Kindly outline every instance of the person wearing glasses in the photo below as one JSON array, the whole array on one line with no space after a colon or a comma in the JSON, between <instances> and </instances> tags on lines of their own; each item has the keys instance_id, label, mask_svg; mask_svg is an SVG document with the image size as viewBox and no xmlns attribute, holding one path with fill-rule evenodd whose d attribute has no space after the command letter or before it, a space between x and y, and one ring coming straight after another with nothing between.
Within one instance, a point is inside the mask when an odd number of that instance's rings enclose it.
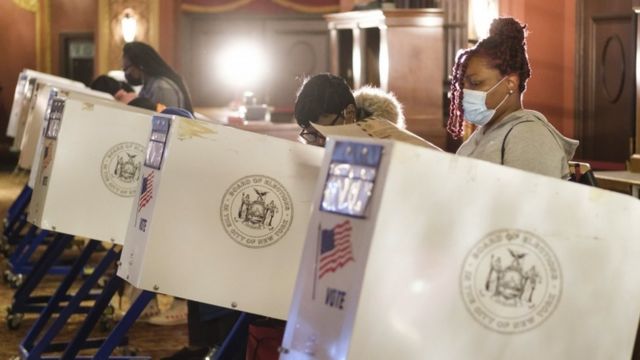
<instances>
[{"instance_id":1,"label":"person wearing glasses","mask_svg":"<svg viewBox=\"0 0 640 360\"><path fill-rule=\"evenodd\" d=\"M372 117L378 117L389 121L401 128L405 128L405 121L401 105L393 95L380 89L367 86L359 89L354 92L343 78L329 73L321 73L306 79L298 92L294 110L294 116L298 124L302 129L299 135L299 140L305 143L318 146L324 146L326 138L314 125L348 125Z\"/></svg>"}]
</instances>

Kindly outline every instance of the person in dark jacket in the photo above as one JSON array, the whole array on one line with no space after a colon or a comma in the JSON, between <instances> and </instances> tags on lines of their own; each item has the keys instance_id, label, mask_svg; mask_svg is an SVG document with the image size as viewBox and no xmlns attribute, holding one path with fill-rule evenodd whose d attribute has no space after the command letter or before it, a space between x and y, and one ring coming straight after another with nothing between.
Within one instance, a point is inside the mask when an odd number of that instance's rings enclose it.
<instances>
[{"instance_id":1,"label":"person in dark jacket","mask_svg":"<svg viewBox=\"0 0 640 360\"><path fill-rule=\"evenodd\" d=\"M168 107L174 107L186 109L193 113L193 107L189 92L181 77L170 67L150 45L140 42L131 42L124 45L122 57L122 66L127 82L133 86L143 85L138 96L146 98L155 103L160 103Z\"/></svg>"}]
</instances>

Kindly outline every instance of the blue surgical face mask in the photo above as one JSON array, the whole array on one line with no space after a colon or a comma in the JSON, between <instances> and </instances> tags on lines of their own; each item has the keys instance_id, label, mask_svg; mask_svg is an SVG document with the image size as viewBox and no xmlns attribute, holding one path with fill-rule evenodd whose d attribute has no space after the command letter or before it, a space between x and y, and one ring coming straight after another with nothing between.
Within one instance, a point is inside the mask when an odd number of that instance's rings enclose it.
<instances>
[{"instance_id":1,"label":"blue surgical face mask","mask_svg":"<svg viewBox=\"0 0 640 360\"><path fill-rule=\"evenodd\" d=\"M497 109L504 103L510 94L507 94L503 100L498 105L495 109L488 109L486 105L486 100L487 94L497 87L506 77L504 77L490 89L486 92L477 90L463 89L463 108L464 118L475 125L482 126L487 124L495 114Z\"/></svg>"}]
</instances>

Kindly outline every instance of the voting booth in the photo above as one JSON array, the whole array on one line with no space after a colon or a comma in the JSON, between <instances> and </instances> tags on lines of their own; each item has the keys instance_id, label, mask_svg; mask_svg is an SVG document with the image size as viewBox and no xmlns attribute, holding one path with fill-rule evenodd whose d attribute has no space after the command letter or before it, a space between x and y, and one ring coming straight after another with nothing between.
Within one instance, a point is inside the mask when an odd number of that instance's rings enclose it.
<instances>
[{"instance_id":1,"label":"voting booth","mask_svg":"<svg viewBox=\"0 0 640 360\"><path fill-rule=\"evenodd\" d=\"M36 83L38 80L57 85L78 88L86 88L84 84L80 82L28 69L24 69L19 75L15 91L10 115L6 133L7 136L14 138L12 149L19 150L21 144L31 100L35 92Z\"/></svg>"},{"instance_id":2,"label":"voting booth","mask_svg":"<svg viewBox=\"0 0 640 360\"><path fill-rule=\"evenodd\" d=\"M41 138L38 166L31 171L35 173L33 193L28 212L28 221L42 229L122 244L125 234L132 205L139 188L146 141L151 130L152 112L111 101L107 101L83 94L71 92L66 95L52 97L47 108Z\"/></svg>"},{"instance_id":3,"label":"voting booth","mask_svg":"<svg viewBox=\"0 0 640 360\"><path fill-rule=\"evenodd\" d=\"M630 359L640 311L640 275L636 269L640 251L640 203L632 197L480 161L395 142L340 138L329 141L314 199L314 205L282 348L281 359Z\"/></svg>"},{"instance_id":4,"label":"voting booth","mask_svg":"<svg viewBox=\"0 0 640 360\"><path fill-rule=\"evenodd\" d=\"M156 115L153 120L153 130L148 142L141 189L132 213L118 275L138 288L281 319L287 315L311 209L310 205L324 149L197 120Z\"/></svg>"},{"instance_id":5,"label":"voting booth","mask_svg":"<svg viewBox=\"0 0 640 360\"><path fill-rule=\"evenodd\" d=\"M72 92L83 94L97 98L108 100L116 102L110 94L103 92L95 91L88 88L82 88L74 86L52 84L44 80L36 79L33 90L34 94L31 98L27 114L22 137L19 149L20 153L18 161L18 166L23 169L31 169L38 141L42 132L42 126L45 113L50 96L65 96ZM51 94L52 90L55 93Z\"/></svg>"}]
</instances>

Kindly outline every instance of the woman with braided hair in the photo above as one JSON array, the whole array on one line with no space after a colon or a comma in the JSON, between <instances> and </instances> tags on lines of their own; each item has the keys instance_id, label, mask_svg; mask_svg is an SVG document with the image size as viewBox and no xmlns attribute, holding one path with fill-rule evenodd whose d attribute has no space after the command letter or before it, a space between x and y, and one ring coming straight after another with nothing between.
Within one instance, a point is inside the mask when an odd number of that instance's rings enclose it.
<instances>
[{"instance_id":1,"label":"woman with braided hair","mask_svg":"<svg viewBox=\"0 0 640 360\"><path fill-rule=\"evenodd\" d=\"M130 85L134 86L143 85L139 95L147 99L154 103L159 103L165 106L183 108L193 113L193 109L189 92L181 77L164 61L154 48L145 43L139 42L131 42L125 44L123 48L122 59L122 65L126 80ZM132 96L126 96L121 99L116 94L116 99L125 103L131 100Z\"/></svg>"},{"instance_id":2,"label":"woman with braided hair","mask_svg":"<svg viewBox=\"0 0 640 360\"><path fill-rule=\"evenodd\" d=\"M458 55L452 76L450 114L447 129L456 139L462 136L464 119L478 127L468 139L461 146L456 154L484 160L558 178L569 178L568 162L573 156L578 145L578 141L564 137L553 127L541 113L531 110L523 109L522 101L527 81L531 75L525 41L526 27L513 18L499 18L492 22L489 36L478 42L475 47L461 51Z\"/></svg>"}]
</instances>

